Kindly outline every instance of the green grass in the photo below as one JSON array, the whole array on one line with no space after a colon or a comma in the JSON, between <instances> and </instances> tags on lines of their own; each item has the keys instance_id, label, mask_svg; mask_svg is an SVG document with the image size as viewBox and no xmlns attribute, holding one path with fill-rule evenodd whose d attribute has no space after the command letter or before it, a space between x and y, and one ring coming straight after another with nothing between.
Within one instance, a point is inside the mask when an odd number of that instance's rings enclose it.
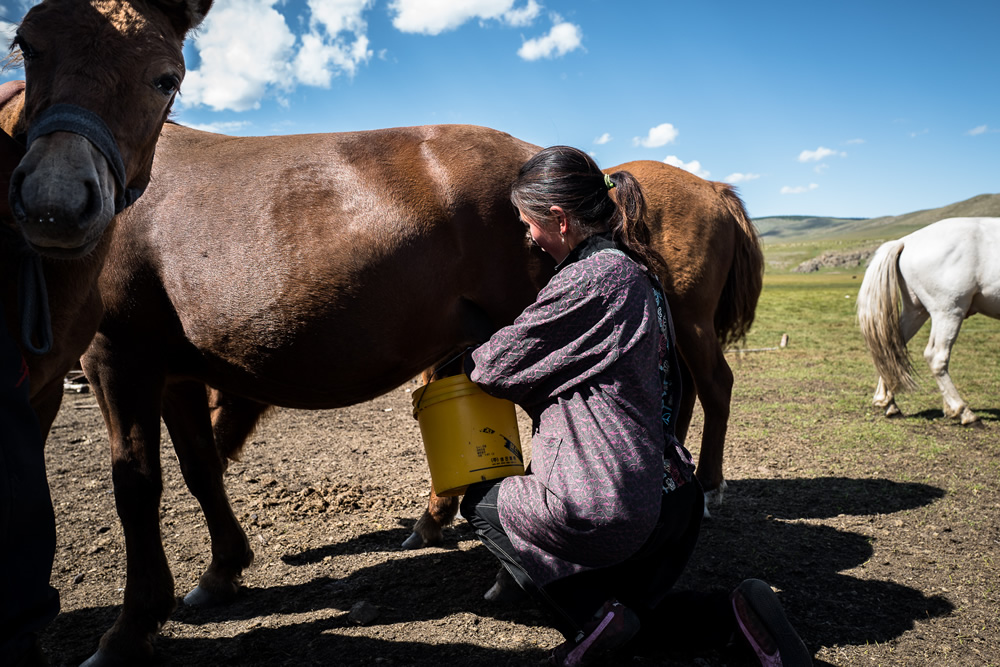
<instances>
[{"instance_id":1,"label":"green grass","mask_svg":"<svg viewBox=\"0 0 1000 667\"><path fill-rule=\"evenodd\" d=\"M808 441L812 450L838 456L853 451L907 452L932 459L962 439L962 431L943 418L941 396L922 355L929 331L929 323L911 340L910 347L919 388L896 399L907 416L921 415L920 420L887 420L870 404L877 378L856 322L855 303L862 276L858 273L819 273L815 274L767 274L752 330L743 349L752 350L778 347L783 334L789 337L787 347L772 351L730 351L726 354L736 376L733 400L738 432L751 441L777 437L790 437ZM952 352L951 373L961 395L985 420L998 421L1000 403L997 389L1000 379L1000 323L980 315L967 320ZM940 428L952 428L947 438L941 438Z\"/></svg>"}]
</instances>

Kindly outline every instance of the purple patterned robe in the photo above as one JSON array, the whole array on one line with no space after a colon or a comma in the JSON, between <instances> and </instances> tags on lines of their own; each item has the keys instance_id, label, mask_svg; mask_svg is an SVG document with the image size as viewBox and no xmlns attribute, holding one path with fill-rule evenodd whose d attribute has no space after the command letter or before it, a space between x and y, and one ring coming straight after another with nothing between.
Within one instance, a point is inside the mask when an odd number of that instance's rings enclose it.
<instances>
[{"instance_id":1,"label":"purple patterned robe","mask_svg":"<svg viewBox=\"0 0 1000 667\"><path fill-rule=\"evenodd\" d=\"M671 421L673 399L666 401L664 369L670 353L666 303L656 296L646 270L615 248L608 239L591 237L580 245L540 293L532 306L471 354L475 365L470 378L490 394L518 403L533 420L532 459L527 475L503 479L499 492L500 521L533 581L540 586L583 570L617 564L636 552L649 536L659 516L662 494L691 479L691 458L674 437Z\"/></svg>"}]
</instances>

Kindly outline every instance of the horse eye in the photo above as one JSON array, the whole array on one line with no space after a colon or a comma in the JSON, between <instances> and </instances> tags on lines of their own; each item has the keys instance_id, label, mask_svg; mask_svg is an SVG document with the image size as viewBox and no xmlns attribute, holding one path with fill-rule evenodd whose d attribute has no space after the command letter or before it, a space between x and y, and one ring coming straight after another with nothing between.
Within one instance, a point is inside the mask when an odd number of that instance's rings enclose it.
<instances>
[{"instance_id":1,"label":"horse eye","mask_svg":"<svg viewBox=\"0 0 1000 667\"><path fill-rule=\"evenodd\" d=\"M154 87L163 94L168 96L173 94L179 89L180 81L177 76L170 74L159 76L154 82Z\"/></svg>"},{"instance_id":2,"label":"horse eye","mask_svg":"<svg viewBox=\"0 0 1000 667\"><path fill-rule=\"evenodd\" d=\"M14 39L11 44L12 49L16 48L20 50L24 61L31 61L37 58L38 54L19 34Z\"/></svg>"}]
</instances>

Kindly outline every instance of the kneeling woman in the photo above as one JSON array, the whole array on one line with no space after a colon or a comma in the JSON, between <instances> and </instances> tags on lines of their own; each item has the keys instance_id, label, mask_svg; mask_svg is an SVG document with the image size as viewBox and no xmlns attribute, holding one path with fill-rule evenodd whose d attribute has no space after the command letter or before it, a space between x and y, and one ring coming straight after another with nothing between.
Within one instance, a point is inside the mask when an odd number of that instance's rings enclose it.
<instances>
[{"instance_id":1,"label":"kneeling woman","mask_svg":"<svg viewBox=\"0 0 1000 667\"><path fill-rule=\"evenodd\" d=\"M785 617L771 589L760 580L749 580L722 596L668 596L696 544L703 510L703 493L695 478L691 456L673 434L680 397L680 376L669 309L657 276L665 262L649 244L645 199L637 180L626 171L605 176L591 158L577 149L556 146L540 152L523 166L510 195L533 241L557 261L556 274L517 320L466 356L465 372L488 393L518 403L533 420L532 461L527 475L471 485L460 510L503 567L492 595L514 582L550 610L566 641L551 653L555 665L589 665L621 651L644 625L665 633L664 619L707 624L720 644L743 635L764 664L810 665L811 656Z\"/></svg>"}]
</instances>

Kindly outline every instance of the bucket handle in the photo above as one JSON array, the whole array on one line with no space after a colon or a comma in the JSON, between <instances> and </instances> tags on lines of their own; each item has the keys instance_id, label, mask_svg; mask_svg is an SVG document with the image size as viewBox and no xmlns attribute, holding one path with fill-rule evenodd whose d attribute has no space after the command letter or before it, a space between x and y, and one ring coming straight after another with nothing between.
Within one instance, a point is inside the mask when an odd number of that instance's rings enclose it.
<instances>
[{"instance_id":1,"label":"bucket handle","mask_svg":"<svg viewBox=\"0 0 1000 667\"><path fill-rule=\"evenodd\" d=\"M434 365L435 369L444 367L457 360L467 353L475 348L474 346L470 346L460 351L460 352L443 363ZM414 408L414 418L417 418L416 414L419 410L426 392L424 392L418 400L417 404Z\"/></svg>"}]
</instances>

